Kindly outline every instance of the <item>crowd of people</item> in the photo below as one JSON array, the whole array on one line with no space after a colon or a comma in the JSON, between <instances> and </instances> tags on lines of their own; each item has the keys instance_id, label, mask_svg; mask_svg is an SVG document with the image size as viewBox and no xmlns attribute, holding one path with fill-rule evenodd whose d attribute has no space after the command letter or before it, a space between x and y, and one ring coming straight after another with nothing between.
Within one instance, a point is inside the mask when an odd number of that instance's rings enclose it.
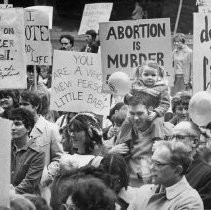
<instances>
[{"instance_id":1,"label":"crowd of people","mask_svg":"<svg viewBox=\"0 0 211 210\"><path fill-rule=\"evenodd\" d=\"M112 105L109 115L106 119L106 123L101 121L98 116L90 112L59 112L50 110L51 66L38 66L35 73L34 66L27 66L27 90L0 90L1 117L12 121L11 134L11 174L10 201L11 209L18 210L32 209L43 210L51 209L55 210L64 209L93 210L141 210L162 210L166 209L173 210L193 209L198 210L211 209L211 150L210 146L211 130L210 122L205 126L201 127L194 123L189 114L189 108L192 98L191 90L192 86L192 69L191 65L192 52L185 44L184 35L178 34L174 39L176 48L173 52L173 60L175 71L175 86L171 89L164 83L164 70L154 61L150 60L137 67L134 74L134 80L130 90L124 97L122 101ZM97 38L97 33L93 30L88 30L86 34L87 43L80 51L96 53L100 47ZM74 37L70 35L62 35L60 39L61 50L74 51ZM211 100L211 96L205 100Z\"/></svg>"}]
</instances>

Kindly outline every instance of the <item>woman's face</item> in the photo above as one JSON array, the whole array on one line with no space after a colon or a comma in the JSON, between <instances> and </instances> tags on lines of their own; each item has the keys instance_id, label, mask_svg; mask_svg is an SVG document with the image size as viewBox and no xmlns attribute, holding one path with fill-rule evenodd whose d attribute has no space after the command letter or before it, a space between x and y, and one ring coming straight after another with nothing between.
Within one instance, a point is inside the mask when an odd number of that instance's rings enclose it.
<instances>
[{"instance_id":1,"label":"woman's face","mask_svg":"<svg viewBox=\"0 0 211 210\"><path fill-rule=\"evenodd\" d=\"M13 98L12 97L8 95L9 96L6 96L0 99L0 106L4 109L8 109L12 107L13 105Z\"/></svg>"},{"instance_id":2,"label":"woman's face","mask_svg":"<svg viewBox=\"0 0 211 210\"><path fill-rule=\"evenodd\" d=\"M73 130L75 129L71 126L70 126L68 131L70 136L70 141L71 139L72 143L74 149L77 149L77 153L80 154L85 154L85 148L86 132L83 130L79 131Z\"/></svg>"}]
</instances>

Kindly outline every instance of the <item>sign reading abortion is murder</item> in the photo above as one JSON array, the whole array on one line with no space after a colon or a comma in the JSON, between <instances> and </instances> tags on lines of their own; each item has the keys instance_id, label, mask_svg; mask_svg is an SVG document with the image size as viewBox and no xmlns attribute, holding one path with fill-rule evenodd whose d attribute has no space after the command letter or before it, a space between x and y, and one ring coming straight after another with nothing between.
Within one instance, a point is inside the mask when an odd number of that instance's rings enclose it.
<instances>
[{"instance_id":1,"label":"sign reading abortion is murder","mask_svg":"<svg viewBox=\"0 0 211 210\"><path fill-rule=\"evenodd\" d=\"M210 76L211 72L211 14L209 13L194 13L194 18L193 47L193 92L195 93L199 91L205 90L209 87L211 78Z\"/></svg>"},{"instance_id":2,"label":"sign reading abortion is murder","mask_svg":"<svg viewBox=\"0 0 211 210\"><path fill-rule=\"evenodd\" d=\"M97 33L99 29L99 22L105 22L109 21L110 16L113 5L113 3L96 3L92 4L86 4L84 8L83 14L81 22L80 27L78 34L85 34L87 30L94 29Z\"/></svg>"},{"instance_id":3,"label":"sign reading abortion is murder","mask_svg":"<svg viewBox=\"0 0 211 210\"><path fill-rule=\"evenodd\" d=\"M172 54L171 40L170 23L170 19L166 18L161 19L144 19L132 21L119 21L103 23L100 23L100 36L102 61L103 77L103 90L109 90L108 86L106 83L107 80L112 73L116 71L123 71L131 76L134 68L142 64L146 60L155 60L158 64L162 66L166 72L166 75L168 78L169 85L173 85L173 81Z\"/></svg>"},{"instance_id":4,"label":"sign reading abortion is murder","mask_svg":"<svg viewBox=\"0 0 211 210\"><path fill-rule=\"evenodd\" d=\"M24 38L25 40L24 29L24 13L23 9L19 8L11 8L7 9L0 9L0 38L1 36L0 43L0 89L22 89L26 88L26 68L25 49L25 45Z\"/></svg>"},{"instance_id":5,"label":"sign reading abortion is murder","mask_svg":"<svg viewBox=\"0 0 211 210\"><path fill-rule=\"evenodd\" d=\"M51 110L64 111L75 112L86 111L90 111L100 115L106 115L109 113L110 103L110 95L101 93L102 85L102 75L100 58L98 54L88 53L83 52L63 51L55 50L54 53L53 69L52 76L51 101Z\"/></svg>"},{"instance_id":6,"label":"sign reading abortion is murder","mask_svg":"<svg viewBox=\"0 0 211 210\"><path fill-rule=\"evenodd\" d=\"M49 17L48 13L39 10L25 9L25 49L27 57L27 64L30 65L51 65L52 61L51 54L51 45L50 41L49 22Z\"/></svg>"}]
</instances>

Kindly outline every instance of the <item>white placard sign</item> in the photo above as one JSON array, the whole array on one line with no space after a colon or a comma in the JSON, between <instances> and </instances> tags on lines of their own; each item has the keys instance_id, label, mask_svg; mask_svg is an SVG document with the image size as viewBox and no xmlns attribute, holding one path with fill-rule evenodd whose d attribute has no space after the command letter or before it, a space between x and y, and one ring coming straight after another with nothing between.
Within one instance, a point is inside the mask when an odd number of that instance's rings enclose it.
<instances>
[{"instance_id":1,"label":"white placard sign","mask_svg":"<svg viewBox=\"0 0 211 210\"><path fill-rule=\"evenodd\" d=\"M47 15L48 13L49 21L49 29L52 29L53 19L53 7L51 6L32 6L30 7L25 8L28 9L33 9L45 12Z\"/></svg>"},{"instance_id":2,"label":"white placard sign","mask_svg":"<svg viewBox=\"0 0 211 210\"><path fill-rule=\"evenodd\" d=\"M103 90L108 92L109 88L106 82L107 80L112 73L116 71L122 71L126 73L131 77L133 72L134 68L142 64L146 60L155 60L158 64L162 66L166 72L166 77L168 77L168 83L171 87L173 84L173 78L172 55L171 37L170 24L170 18L163 18L159 19L146 19L131 21L116 21L104 23L100 23L100 35L101 51L102 59L103 81Z\"/></svg>"},{"instance_id":3,"label":"white placard sign","mask_svg":"<svg viewBox=\"0 0 211 210\"><path fill-rule=\"evenodd\" d=\"M94 29L97 33L99 29L99 23L101 22L105 22L109 21L111 12L112 11L113 3L95 3L93 4L87 4L85 5L82 18L78 34L85 34L87 30Z\"/></svg>"},{"instance_id":4,"label":"white placard sign","mask_svg":"<svg viewBox=\"0 0 211 210\"><path fill-rule=\"evenodd\" d=\"M193 93L195 93L199 91L206 90L208 87L210 82L211 64L211 35L210 37L211 31L211 14L209 13L194 13L194 21L193 42Z\"/></svg>"},{"instance_id":5,"label":"white placard sign","mask_svg":"<svg viewBox=\"0 0 211 210\"><path fill-rule=\"evenodd\" d=\"M101 60L99 54L81 52L65 51L55 50L54 53L53 69L52 76L51 99L51 103L50 108L53 110L62 111L77 112L86 111L93 112L100 115L108 115L110 107L110 95L101 93L102 87L102 81Z\"/></svg>"},{"instance_id":6,"label":"white placard sign","mask_svg":"<svg viewBox=\"0 0 211 210\"><path fill-rule=\"evenodd\" d=\"M50 38L48 14L42 11L37 10L25 9L25 42L26 46L25 47L27 58L27 64L30 65L51 65L52 61L52 54Z\"/></svg>"},{"instance_id":7,"label":"white placard sign","mask_svg":"<svg viewBox=\"0 0 211 210\"><path fill-rule=\"evenodd\" d=\"M13 8L13 4L0 4L0 9L2 9Z\"/></svg>"},{"instance_id":8,"label":"white placard sign","mask_svg":"<svg viewBox=\"0 0 211 210\"><path fill-rule=\"evenodd\" d=\"M2 131L4 132L1 132L0 143L0 165L1 169L0 178L0 206L4 206L9 207L10 201L9 194L10 196L10 173L11 167L10 169L11 157L11 121L1 118L0 119L0 131Z\"/></svg>"},{"instance_id":9,"label":"white placard sign","mask_svg":"<svg viewBox=\"0 0 211 210\"><path fill-rule=\"evenodd\" d=\"M22 89L26 88L27 84L26 79L26 69L25 48L25 44L24 21L24 12L22 8L10 8L8 9L4 9L0 10L0 37L1 35L0 44L0 89Z\"/></svg>"}]
</instances>

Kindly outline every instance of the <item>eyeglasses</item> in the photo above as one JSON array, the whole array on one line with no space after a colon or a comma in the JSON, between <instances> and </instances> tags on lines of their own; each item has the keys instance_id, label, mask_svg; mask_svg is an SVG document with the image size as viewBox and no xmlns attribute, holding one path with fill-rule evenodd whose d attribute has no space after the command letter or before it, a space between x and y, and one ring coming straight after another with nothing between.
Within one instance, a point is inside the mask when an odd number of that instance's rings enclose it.
<instances>
[{"instance_id":1,"label":"eyeglasses","mask_svg":"<svg viewBox=\"0 0 211 210\"><path fill-rule=\"evenodd\" d=\"M171 165L175 165L172 163L162 163L158 161L152 160L151 161L152 165L153 165L158 168L161 168L162 166Z\"/></svg>"},{"instance_id":2,"label":"eyeglasses","mask_svg":"<svg viewBox=\"0 0 211 210\"><path fill-rule=\"evenodd\" d=\"M198 142L198 137L194 135L182 135L176 134L169 137L170 140L174 139L179 140L186 140L188 138L194 141L196 141L197 140Z\"/></svg>"},{"instance_id":3,"label":"eyeglasses","mask_svg":"<svg viewBox=\"0 0 211 210\"><path fill-rule=\"evenodd\" d=\"M68 128L68 133L70 134L74 134L82 131L84 130L76 130Z\"/></svg>"},{"instance_id":4,"label":"eyeglasses","mask_svg":"<svg viewBox=\"0 0 211 210\"><path fill-rule=\"evenodd\" d=\"M60 210L76 210L77 209L75 205L76 204L63 204L60 206Z\"/></svg>"}]
</instances>

